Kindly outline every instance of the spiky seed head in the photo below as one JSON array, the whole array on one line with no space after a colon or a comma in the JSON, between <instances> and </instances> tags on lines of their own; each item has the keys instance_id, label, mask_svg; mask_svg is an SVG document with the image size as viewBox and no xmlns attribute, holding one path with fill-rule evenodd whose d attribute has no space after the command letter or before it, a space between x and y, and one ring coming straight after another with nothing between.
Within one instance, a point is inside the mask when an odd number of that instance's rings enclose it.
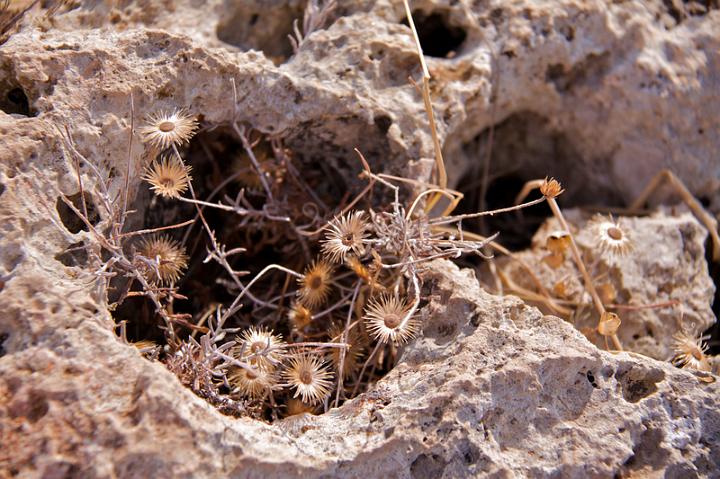
<instances>
[{"instance_id":1,"label":"spiky seed head","mask_svg":"<svg viewBox=\"0 0 720 479\"><path fill-rule=\"evenodd\" d=\"M419 321L414 315L406 319L407 315L411 309L411 305L403 299L399 299L393 295L383 294L377 299L374 298L370 300L364 315L366 326L373 338L383 343L387 343L391 341L397 345L406 343L417 335L420 326Z\"/></svg>"},{"instance_id":2,"label":"spiky seed head","mask_svg":"<svg viewBox=\"0 0 720 479\"><path fill-rule=\"evenodd\" d=\"M300 331L309 326L312 321L312 312L307 308L298 302L293 305L289 313L289 318L292 325L295 330Z\"/></svg>"},{"instance_id":3,"label":"spiky seed head","mask_svg":"<svg viewBox=\"0 0 720 479\"><path fill-rule=\"evenodd\" d=\"M294 398L300 397L304 403L312 405L319 403L328 395L331 389L333 375L326 365L318 356L305 353L290 358L289 363L283 374L290 387L296 390Z\"/></svg>"},{"instance_id":4,"label":"spiky seed head","mask_svg":"<svg viewBox=\"0 0 720 479\"><path fill-rule=\"evenodd\" d=\"M674 341L673 348L674 355L671 361L675 366L682 368L689 368L704 371L711 371L711 366L705 354L708 348L707 344L703 342L709 337L703 336L696 338L684 331L680 331L673 336Z\"/></svg>"},{"instance_id":5,"label":"spiky seed head","mask_svg":"<svg viewBox=\"0 0 720 479\"><path fill-rule=\"evenodd\" d=\"M160 112L149 116L144 126L139 129L143 141L160 150L165 150L174 144L178 146L188 142L195 132L198 126L195 117L189 114L183 109L176 109L170 113L166 112Z\"/></svg>"},{"instance_id":6,"label":"spiky seed head","mask_svg":"<svg viewBox=\"0 0 720 479\"><path fill-rule=\"evenodd\" d=\"M356 327L349 330L344 342L350 345L345 351L345 355L342 368L344 378L349 378L358 369L360 357L362 356L365 344ZM330 340L333 342L342 342L345 328L342 324L335 323L331 327L329 331ZM342 357L343 348L331 348L329 355L335 371L339 370Z\"/></svg>"},{"instance_id":7,"label":"spiky seed head","mask_svg":"<svg viewBox=\"0 0 720 479\"><path fill-rule=\"evenodd\" d=\"M177 242L163 235L146 238L140 243L137 251L141 255L155 263L152 267L143 261L139 267L144 272L144 276L152 283L173 284L179 280L183 271L187 266L188 257L185 253L183 247Z\"/></svg>"},{"instance_id":8,"label":"spiky seed head","mask_svg":"<svg viewBox=\"0 0 720 479\"><path fill-rule=\"evenodd\" d=\"M554 198L558 196L564 192L559 182L553 178L546 178L540 187L540 193L547 198Z\"/></svg>"},{"instance_id":9,"label":"spiky seed head","mask_svg":"<svg viewBox=\"0 0 720 479\"><path fill-rule=\"evenodd\" d=\"M612 258L617 258L624 257L633 250L633 243L632 239L625 228L623 228L619 221L614 221L612 217L596 216L592 221L591 227L595 237L596 245L602 254L606 254Z\"/></svg>"},{"instance_id":10,"label":"spiky seed head","mask_svg":"<svg viewBox=\"0 0 720 479\"><path fill-rule=\"evenodd\" d=\"M316 407L312 405L304 403L302 400L294 398L290 398L287 402L286 416L293 416L306 413L311 414L315 414Z\"/></svg>"},{"instance_id":11,"label":"spiky seed head","mask_svg":"<svg viewBox=\"0 0 720 479\"><path fill-rule=\"evenodd\" d=\"M233 388L233 392L238 392L243 396L255 399L262 398L270 391L276 388L278 380L277 378L276 369L271 366L266 367L255 364L252 370L241 367L233 367L228 377L228 381Z\"/></svg>"},{"instance_id":12,"label":"spiky seed head","mask_svg":"<svg viewBox=\"0 0 720 479\"><path fill-rule=\"evenodd\" d=\"M253 365L268 368L274 368L282 361L286 354L286 345L281 336L273 334L273 331L260 327L251 326L237 337L237 345L233 350L233 356L240 361L245 361Z\"/></svg>"},{"instance_id":13,"label":"spiky seed head","mask_svg":"<svg viewBox=\"0 0 720 479\"><path fill-rule=\"evenodd\" d=\"M148 166L142 178L149 183L154 193L166 198L179 198L188 189L189 183L192 179L190 175L191 167L186 165L176 155L165 155Z\"/></svg>"},{"instance_id":14,"label":"spiky seed head","mask_svg":"<svg viewBox=\"0 0 720 479\"><path fill-rule=\"evenodd\" d=\"M367 231L369 226L364 217L365 211L355 211L347 215L337 216L328 222L327 229L321 250L334 262L342 262L350 252L356 255L362 256L366 250L363 241L368 235Z\"/></svg>"},{"instance_id":15,"label":"spiky seed head","mask_svg":"<svg viewBox=\"0 0 720 479\"><path fill-rule=\"evenodd\" d=\"M331 284L333 269L329 263L323 260L315 261L305 270L303 277L298 280L300 287L298 294L301 303L310 309L314 309L322 304L326 301L331 289Z\"/></svg>"}]
</instances>

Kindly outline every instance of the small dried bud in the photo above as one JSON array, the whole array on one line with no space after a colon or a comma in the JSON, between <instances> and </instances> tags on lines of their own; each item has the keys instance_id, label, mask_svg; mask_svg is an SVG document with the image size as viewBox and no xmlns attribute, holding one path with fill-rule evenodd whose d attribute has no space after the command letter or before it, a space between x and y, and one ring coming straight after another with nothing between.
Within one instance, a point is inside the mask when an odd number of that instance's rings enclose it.
<instances>
[{"instance_id":1,"label":"small dried bud","mask_svg":"<svg viewBox=\"0 0 720 479\"><path fill-rule=\"evenodd\" d=\"M554 198L558 196L564 192L559 182L553 178L546 178L542 185L540 187L540 192L547 198Z\"/></svg>"},{"instance_id":2,"label":"small dried bud","mask_svg":"<svg viewBox=\"0 0 720 479\"><path fill-rule=\"evenodd\" d=\"M602 315L599 323L597 328L599 333L604 336L611 336L615 334L621 325L621 321L618 315L614 313L605 311Z\"/></svg>"}]
</instances>

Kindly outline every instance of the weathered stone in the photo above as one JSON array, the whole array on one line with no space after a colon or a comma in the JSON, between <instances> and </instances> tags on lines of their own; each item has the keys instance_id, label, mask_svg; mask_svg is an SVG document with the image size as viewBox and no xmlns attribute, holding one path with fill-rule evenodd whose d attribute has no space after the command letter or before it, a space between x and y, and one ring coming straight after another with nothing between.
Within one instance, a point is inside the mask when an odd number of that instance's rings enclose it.
<instances>
[{"instance_id":1,"label":"weathered stone","mask_svg":"<svg viewBox=\"0 0 720 479\"><path fill-rule=\"evenodd\" d=\"M673 355L673 336L682 330L697 338L717 320L711 309L715 288L709 276L704 246L708 235L703 226L688 212L661 210L647 217L623 217L615 219L631 239L632 249L626 256L619 257L603 253L592 220L592 215L578 210L569 210L564 213L575 229L574 233L595 286L608 304L620 306L610 309L620 316L622 324L617 334L624 348L661 360L669 360ZM570 304L574 316L566 318L582 331L599 347L605 348L605 339L595 331L599 317L591 304L591 297L585 290L582 277L568 250L561 265L554 267L546 260L550 253L545 245L549 235L561 229L558 221L550 219L534 235L532 249L518 253L517 257L529 264L543 286L556 297L562 300L584 303L582 310ZM515 282L525 288L537 292L536 286L518 262L503 257L501 261Z\"/></svg>"},{"instance_id":2,"label":"weathered stone","mask_svg":"<svg viewBox=\"0 0 720 479\"><path fill-rule=\"evenodd\" d=\"M352 183L360 169L353 147L361 150L374 168L428 180L434 154L420 95L406 78L420 79L420 70L400 2L341 0L325 26L308 37L295 55L285 40L301 2L275 2L258 12L259 0L211 2L100 2L61 11L50 19L31 13L0 50L0 445L0 474L27 477L455 477L492 475L498 477L716 476L720 454L720 390L689 372L631 353L611 354L594 347L571 325L511 298L485 294L471 273L439 261L424 277L430 301L424 312L424 333L407 348L399 363L373 390L326 414L273 425L225 416L188 390L160 363L150 362L117 338L103 295L76 248L89 235L61 203L58 194L79 195L73 156L59 141L66 126L77 150L111 178L111 194L121 191L126 171L132 96L136 126L148 113L185 106L208 127L226 128L233 119L282 138L300 159L323 158ZM529 2L412 1L421 30L435 28L442 45L427 45L434 107L452 186L481 168L489 126L497 125L490 173L520 181L553 174L563 180L568 201L602 203L629 201L661 167L670 168L717 211L719 31L720 14L712 2ZM644 304L668 298L682 300L686 317L708 324L710 285L702 264L702 229L686 215L632 220L633 227L656 235L636 240L644 254L615 271L615 279ZM149 201L138 187L149 154L136 135L130 149L130 192L141 214ZM669 313L651 310L625 317L620 331L664 330ZM631 339L625 344L663 360L670 334L664 332L649 343ZM86 168L81 172L87 192L93 192L93 175ZM652 255L656 237L668 256ZM663 268L638 282L654 263Z\"/></svg>"}]
</instances>

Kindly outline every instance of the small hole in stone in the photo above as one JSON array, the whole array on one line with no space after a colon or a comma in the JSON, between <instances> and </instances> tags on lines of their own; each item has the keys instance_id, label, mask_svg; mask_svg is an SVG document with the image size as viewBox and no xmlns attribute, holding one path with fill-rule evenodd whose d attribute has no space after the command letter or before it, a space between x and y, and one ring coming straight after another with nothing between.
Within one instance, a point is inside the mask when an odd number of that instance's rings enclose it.
<instances>
[{"instance_id":1,"label":"small hole in stone","mask_svg":"<svg viewBox=\"0 0 720 479\"><path fill-rule=\"evenodd\" d=\"M5 341L9 338L9 334L7 333L0 333L0 357L4 356L6 354L6 350L4 346Z\"/></svg>"},{"instance_id":2,"label":"small hole in stone","mask_svg":"<svg viewBox=\"0 0 720 479\"><path fill-rule=\"evenodd\" d=\"M84 221L76 214L70 206L66 204L62 197L58 197L56 204L56 208L61 221L68 231L74 234L83 231L88 231L88 228ZM84 207L80 192L68 197L67 198L78 211L84 212L84 208L87 208L87 219L94 227L100 220L99 214L90 194L86 192L84 193L85 203Z\"/></svg>"},{"instance_id":3,"label":"small hole in stone","mask_svg":"<svg viewBox=\"0 0 720 479\"><path fill-rule=\"evenodd\" d=\"M216 33L219 40L244 50L256 50L261 51L276 64L280 64L289 58L293 53L293 48L288 36L293 34L293 21L297 19L302 23L304 2L267 2L263 0L242 2L224 2L219 22L216 28Z\"/></svg>"},{"instance_id":4,"label":"small hole in stone","mask_svg":"<svg viewBox=\"0 0 720 479\"><path fill-rule=\"evenodd\" d=\"M385 115L380 115L374 119L374 123L381 133L386 134L392 124L392 120L389 116Z\"/></svg>"},{"instance_id":5,"label":"small hole in stone","mask_svg":"<svg viewBox=\"0 0 720 479\"><path fill-rule=\"evenodd\" d=\"M467 35L465 30L458 26L452 25L449 20L448 12L435 12L428 14L416 9L412 14L422 49L424 54L428 56L442 58L452 58L458 54ZM407 17L401 23L408 25Z\"/></svg>"},{"instance_id":6,"label":"small hole in stone","mask_svg":"<svg viewBox=\"0 0 720 479\"><path fill-rule=\"evenodd\" d=\"M1 110L8 114L17 114L25 116L33 116L36 114L31 111L28 98L23 89L15 85L4 84L0 79L0 110Z\"/></svg>"},{"instance_id":7,"label":"small hole in stone","mask_svg":"<svg viewBox=\"0 0 720 479\"><path fill-rule=\"evenodd\" d=\"M87 264L88 256L85 244L84 242L78 242L70 245L63 251L55 255L56 260L69 267L84 266Z\"/></svg>"}]
</instances>

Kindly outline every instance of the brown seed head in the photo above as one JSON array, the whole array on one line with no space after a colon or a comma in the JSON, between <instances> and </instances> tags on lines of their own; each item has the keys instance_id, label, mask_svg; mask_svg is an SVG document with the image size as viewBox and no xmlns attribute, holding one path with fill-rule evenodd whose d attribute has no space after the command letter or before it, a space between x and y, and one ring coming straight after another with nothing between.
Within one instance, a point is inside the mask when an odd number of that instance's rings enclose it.
<instances>
[{"instance_id":1,"label":"brown seed head","mask_svg":"<svg viewBox=\"0 0 720 479\"><path fill-rule=\"evenodd\" d=\"M540 192L547 198L554 198L558 196L564 192L559 182L553 178L546 178L543 183L540 187Z\"/></svg>"}]
</instances>

